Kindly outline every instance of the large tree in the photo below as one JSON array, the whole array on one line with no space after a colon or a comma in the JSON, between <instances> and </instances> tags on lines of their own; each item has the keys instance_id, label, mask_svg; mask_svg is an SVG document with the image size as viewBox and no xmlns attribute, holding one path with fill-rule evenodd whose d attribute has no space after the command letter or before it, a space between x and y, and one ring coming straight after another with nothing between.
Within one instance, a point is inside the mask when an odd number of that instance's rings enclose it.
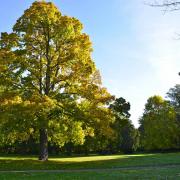
<instances>
[{"instance_id":1,"label":"large tree","mask_svg":"<svg viewBox=\"0 0 180 180\"><path fill-rule=\"evenodd\" d=\"M52 142L61 146L65 143L70 142L77 144L83 144L86 135L93 135L93 127L97 126L101 129L102 133L106 133L112 118L110 110L106 107L106 103L110 101L113 97L101 85L100 76L91 57L92 47L89 36L82 32L83 25L75 18L62 15L61 13L53 3L42 1L35 1L30 8L26 10L22 16L17 21L13 28L12 34L2 33L0 40L0 86L5 87L0 98L0 129L1 143L12 143L18 140L25 141L31 136L39 140L40 144L40 153L39 160L48 160L48 142Z\"/></svg>"}]
</instances>

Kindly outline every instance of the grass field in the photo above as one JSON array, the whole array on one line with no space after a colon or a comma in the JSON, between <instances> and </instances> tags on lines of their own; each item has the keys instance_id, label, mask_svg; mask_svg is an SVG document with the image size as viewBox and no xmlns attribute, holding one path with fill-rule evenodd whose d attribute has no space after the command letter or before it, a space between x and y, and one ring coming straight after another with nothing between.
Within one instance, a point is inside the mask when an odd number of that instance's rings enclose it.
<instances>
[{"instance_id":1,"label":"grass field","mask_svg":"<svg viewBox=\"0 0 180 180\"><path fill-rule=\"evenodd\" d=\"M180 179L180 153L168 153L164 154L147 154L125 155L99 156L77 157L66 158L56 157L50 157L48 162L41 162L37 160L37 157L15 156L0 156L0 179L64 179L159 179ZM13 170L62 170L59 172L50 172L52 171L36 172L29 171L21 172L9 172L9 171ZM1 172L6 170L7 172Z\"/></svg>"}]
</instances>

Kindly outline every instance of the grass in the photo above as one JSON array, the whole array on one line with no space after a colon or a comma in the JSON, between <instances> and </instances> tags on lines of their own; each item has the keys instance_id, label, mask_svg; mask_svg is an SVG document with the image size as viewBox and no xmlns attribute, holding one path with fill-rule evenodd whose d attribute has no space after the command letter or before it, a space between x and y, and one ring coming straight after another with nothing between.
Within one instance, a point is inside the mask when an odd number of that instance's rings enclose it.
<instances>
[{"instance_id":1,"label":"grass","mask_svg":"<svg viewBox=\"0 0 180 180\"><path fill-rule=\"evenodd\" d=\"M180 165L180 153L167 153L165 154L146 154L124 155L119 155L103 156L99 156L77 157L66 158L56 157L50 157L48 162L43 162L39 161L38 162L37 157L19 156L1 156L0 159L0 170L52 170L73 169L95 168L96 169L120 167L141 166L152 166L169 165L173 164L174 165Z\"/></svg>"},{"instance_id":2,"label":"grass","mask_svg":"<svg viewBox=\"0 0 180 180\"><path fill-rule=\"evenodd\" d=\"M102 171L96 172L81 172L61 173L16 173L6 174L4 173L0 174L0 179L3 180L8 180L6 179L14 180L25 179L29 180L33 179L42 180L48 179L53 180L59 179L68 180L85 180L83 179L90 180L102 179L105 180L114 180L118 179L123 180L144 180L142 179L149 180L173 180L180 179L180 172L179 168L174 168L172 169L166 168L162 169L155 169L135 170L124 170L120 171L116 170L105 172L100 172Z\"/></svg>"},{"instance_id":3,"label":"grass","mask_svg":"<svg viewBox=\"0 0 180 180\"><path fill-rule=\"evenodd\" d=\"M65 172L57 173L41 172L37 173L33 172L15 173L0 173L0 179L174 179L180 179L180 153L168 153L164 154L146 154L124 155L100 156L76 157L67 158L57 157L50 157L48 162L44 162L38 161L37 157L15 156L0 156L0 169L1 171L5 170L9 171L10 170L63 170L86 169L98 169L97 171L75 172ZM116 169L120 167L131 169ZM109 170L102 170L107 168ZM174 165L172 166L167 166L168 165Z\"/></svg>"}]
</instances>

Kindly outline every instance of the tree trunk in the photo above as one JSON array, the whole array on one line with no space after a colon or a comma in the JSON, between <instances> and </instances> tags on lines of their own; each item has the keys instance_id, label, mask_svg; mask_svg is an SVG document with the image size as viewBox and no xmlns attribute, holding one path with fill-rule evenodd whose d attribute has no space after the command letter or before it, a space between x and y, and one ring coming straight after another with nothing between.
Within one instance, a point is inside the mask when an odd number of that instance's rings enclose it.
<instances>
[{"instance_id":1,"label":"tree trunk","mask_svg":"<svg viewBox=\"0 0 180 180\"><path fill-rule=\"evenodd\" d=\"M40 153L39 160L44 161L48 160L48 138L47 129L43 128L41 129L40 130Z\"/></svg>"}]
</instances>

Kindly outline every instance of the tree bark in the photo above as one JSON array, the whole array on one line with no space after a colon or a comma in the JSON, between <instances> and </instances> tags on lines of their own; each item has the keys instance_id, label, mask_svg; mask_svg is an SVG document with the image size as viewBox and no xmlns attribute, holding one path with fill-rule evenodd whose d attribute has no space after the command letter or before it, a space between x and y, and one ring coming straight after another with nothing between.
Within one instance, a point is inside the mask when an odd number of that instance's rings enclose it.
<instances>
[{"instance_id":1,"label":"tree bark","mask_svg":"<svg viewBox=\"0 0 180 180\"><path fill-rule=\"evenodd\" d=\"M48 136L47 129L43 128L41 129L40 130L40 153L39 160L43 161L47 161L48 159Z\"/></svg>"},{"instance_id":2,"label":"tree bark","mask_svg":"<svg viewBox=\"0 0 180 180\"><path fill-rule=\"evenodd\" d=\"M49 57L50 39L49 28L48 26L47 35L46 33L46 29L44 29L44 34L46 42L46 54L47 66L45 80L45 89L44 91L46 96L50 95L49 94L50 88L50 85L51 81L50 83L51 76L50 78L51 68L50 70L51 61ZM47 129L45 128L41 128L40 131L40 153L39 160L43 161L47 161L48 159L48 136ZM42 87L42 76L41 78L41 82L40 80L41 85L41 89ZM42 95L42 90L42 88L40 94L41 93ZM41 72L42 74L42 70L41 68ZM41 67L42 69L42 66Z\"/></svg>"}]
</instances>

